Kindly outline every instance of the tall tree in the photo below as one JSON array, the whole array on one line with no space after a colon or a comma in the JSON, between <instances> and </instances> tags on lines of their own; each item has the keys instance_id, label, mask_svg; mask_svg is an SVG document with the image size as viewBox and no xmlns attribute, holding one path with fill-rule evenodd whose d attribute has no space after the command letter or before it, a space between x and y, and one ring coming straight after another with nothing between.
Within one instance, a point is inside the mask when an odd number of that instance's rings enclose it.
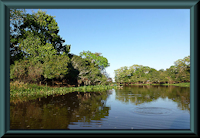
<instances>
[{"instance_id":1,"label":"tall tree","mask_svg":"<svg viewBox=\"0 0 200 138\"><path fill-rule=\"evenodd\" d=\"M10 26L10 38L11 64L13 64L15 60L22 58L25 56L27 51L24 51L23 52L21 43L31 35L35 37L40 38L40 43L41 45L45 45L48 43L52 45L57 52L57 54L64 53L62 52L69 53L70 51L70 45L64 45L65 40L60 37L58 33L59 33L59 28L57 23L53 16L49 15L44 12L40 10L36 13L28 14L21 10L11 10L10 13L11 19L10 17L11 22Z\"/></svg>"},{"instance_id":2,"label":"tall tree","mask_svg":"<svg viewBox=\"0 0 200 138\"><path fill-rule=\"evenodd\" d=\"M23 58L23 55L20 48L19 47L19 37L22 35L21 32L20 28L23 23L25 16L26 16L25 11L26 10L12 9L10 11L10 64L13 64L15 60L18 60Z\"/></svg>"},{"instance_id":3,"label":"tall tree","mask_svg":"<svg viewBox=\"0 0 200 138\"><path fill-rule=\"evenodd\" d=\"M57 51L58 52L67 52L66 45L62 44L66 41L65 40L61 38L58 34L59 32L59 28L57 23L55 19L53 18L56 16L53 16L46 14L47 13L40 10L36 13L31 14L27 14L26 18L24 18L24 22L21 26L21 31L24 35L22 36L23 38L27 36L27 33L25 32L31 32L35 35L39 37L41 39L41 43L44 45L47 43L49 43L53 45L53 46Z\"/></svg>"},{"instance_id":4,"label":"tall tree","mask_svg":"<svg viewBox=\"0 0 200 138\"><path fill-rule=\"evenodd\" d=\"M174 62L176 69L177 67L177 72L178 72L176 76L177 81L185 81L189 79L189 76L190 72L189 74L190 70L190 56L188 56L182 59L180 59Z\"/></svg>"},{"instance_id":5,"label":"tall tree","mask_svg":"<svg viewBox=\"0 0 200 138\"><path fill-rule=\"evenodd\" d=\"M80 55L81 57L89 60L97 66L98 66L101 71L103 71L107 66L108 68L109 64L107 58L106 58L102 56L101 57L101 53L93 53L89 51L84 51L80 53Z\"/></svg>"},{"instance_id":6,"label":"tall tree","mask_svg":"<svg viewBox=\"0 0 200 138\"><path fill-rule=\"evenodd\" d=\"M39 11L36 13L30 14L26 14L21 11L11 10L10 15L11 13L11 18L22 18L22 22L16 23L11 23L11 27L18 32L17 33L11 33L11 53L12 53L12 50L19 55L20 53L20 60L16 59L16 55L11 54L12 60L14 58L11 68L11 78L31 80L39 80L42 75L46 79L52 79L61 75L66 75L68 72L68 68L69 58L68 56L70 45L63 45L64 40L62 40L58 34L59 29L55 20L52 16L46 14L45 12ZM22 74L20 74L15 72L21 70ZM12 47L16 49L13 50ZM23 17L21 14L23 13ZM12 32L12 28L11 31Z\"/></svg>"}]
</instances>

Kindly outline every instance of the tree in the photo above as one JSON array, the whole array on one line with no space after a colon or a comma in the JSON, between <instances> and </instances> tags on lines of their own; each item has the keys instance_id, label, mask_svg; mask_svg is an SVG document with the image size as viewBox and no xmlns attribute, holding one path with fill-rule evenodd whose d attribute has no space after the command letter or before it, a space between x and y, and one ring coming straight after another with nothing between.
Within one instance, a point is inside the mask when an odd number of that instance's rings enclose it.
<instances>
[{"instance_id":1,"label":"tree","mask_svg":"<svg viewBox=\"0 0 200 138\"><path fill-rule=\"evenodd\" d=\"M10 12L10 64L13 64L15 60L19 60L23 58L23 55L20 48L18 47L19 45L19 38L22 34L21 33L20 27L23 23L23 21L26 15L25 12L25 10L11 9Z\"/></svg>"},{"instance_id":2,"label":"tree","mask_svg":"<svg viewBox=\"0 0 200 138\"><path fill-rule=\"evenodd\" d=\"M78 76L77 78L79 83L84 82L85 85L96 84L102 84L106 82L107 80L107 78L105 74L101 73L101 71L98 67L94 62L92 64L92 61L86 58L82 58L81 56L73 55L71 58L71 63L73 68L78 71ZM71 74L70 72L69 74Z\"/></svg>"},{"instance_id":3,"label":"tree","mask_svg":"<svg viewBox=\"0 0 200 138\"><path fill-rule=\"evenodd\" d=\"M84 51L80 53L80 55L81 57L89 60L90 61L96 65L94 66L98 66L98 67L101 71L105 69L105 68L109 66L108 60L104 57L100 55L102 54L100 53L92 53L89 51L86 52Z\"/></svg>"},{"instance_id":4,"label":"tree","mask_svg":"<svg viewBox=\"0 0 200 138\"><path fill-rule=\"evenodd\" d=\"M127 82L132 82L136 83L137 82L144 83L148 81L148 82L161 83L167 83L165 82L171 83L174 81L189 81L190 79L190 56L188 56L183 59L180 59L174 62L175 65L165 70L164 69L160 69L158 72L156 69L148 67L148 66L137 65L135 64L129 67L122 67L116 70L115 71L115 81L118 82L124 83Z\"/></svg>"},{"instance_id":5,"label":"tree","mask_svg":"<svg viewBox=\"0 0 200 138\"><path fill-rule=\"evenodd\" d=\"M167 77L167 73L164 69L160 69L159 72L159 82L161 83L165 83L169 81L169 78Z\"/></svg>"},{"instance_id":6,"label":"tree","mask_svg":"<svg viewBox=\"0 0 200 138\"><path fill-rule=\"evenodd\" d=\"M171 84L172 81L176 81L176 76L178 72L177 73L177 68L174 66L170 66L170 68L166 69L167 75Z\"/></svg>"},{"instance_id":7,"label":"tree","mask_svg":"<svg viewBox=\"0 0 200 138\"><path fill-rule=\"evenodd\" d=\"M21 42L22 44L26 39L30 39L30 36L33 36L40 39L36 39L39 40L41 45L51 44L57 52L57 54L65 53L69 53L70 51L70 46L72 45L64 45L65 40L64 40L58 35L59 31L59 29L58 25L53 16L49 15L44 12L40 10L36 13L28 14L21 10L11 10L10 13L11 17L10 32L10 44L11 59L11 64L13 64L15 60L22 59L24 55L25 56L27 51L23 51L22 48Z\"/></svg>"},{"instance_id":8,"label":"tree","mask_svg":"<svg viewBox=\"0 0 200 138\"><path fill-rule=\"evenodd\" d=\"M59 75L64 75L68 74L68 69L69 57L67 55L63 54L61 55L51 55L47 57L44 58L46 59L44 63L43 62L44 68L44 74L43 74L45 78L50 79L51 79L61 76Z\"/></svg>"},{"instance_id":9,"label":"tree","mask_svg":"<svg viewBox=\"0 0 200 138\"><path fill-rule=\"evenodd\" d=\"M122 67L116 70L115 71L115 81L118 82L125 82L125 78L127 74L126 73L126 72L128 69L126 66L124 67Z\"/></svg>"},{"instance_id":10,"label":"tree","mask_svg":"<svg viewBox=\"0 0 200 138\"><path fill-rule=\"evenodd\" d=\"M176 76L177 81L187 81L191 78L189 77L190 75L190 56L188 56L182 59L180 59L174 62L176 69L177 67L177 72L178 72Z\"/></svg>"},{"instance_id":11,"label":"tree","mask_svg":"<svg viewBox=\"0 0 200 138\"><path fill-rule=\"evenodd\" d=\"M39 39L33 39L36 37L30 36L32 37L28 37L21 43L22 47L22 50L25 51L26 55L23 59L19 61L15 61L15 62L11 67L11 78L23 79L22 78L22 77L28 81L36 81L40 80L42 74L46 80L47 79L52 79L60 76L61 75L66 75L68 72L68 68L69 58L67 54L65 53L57 55L56 53L57 53L53 46L51 44L41 45ZM19 70L21 73L19 74L14 73Z\"/></svg>"},{"instance_id":12,"label":"tree","mask_svg":"<svg viewBox=\"0 0 200 138\"><path fill-rule=\"evenodd\" d=\"M57 23L53 16L46 14L47 13L40 10L36 13L31 14L27 14L26 19L25 17L24 22L22 26L21 25L21 30L24 35L23 38L27 36L26 33L27 32L31 32L35 35L37 35L41 40L41 42L44 46L47 42L48 43L52 44L55 49L56 49L58 53L63 52L67 52L66 46L62 44L65 42L58 34L59 32L59 28Z\"/></svg>"},{"instance_id":13,"label":"tree","mask_svg":"<svg viewBox=\"0 0 200 138\"><path fill-rule=\"evenodd\" d=\"M59 29L57 24L53 16L47 14L39 10L37 13L30 14L26 14L25 11L19 10L10 10L10 17L11 22L10 26L10 37L11 43L10 47L11 57L11 72L11 78L15 79L19 79L29 81L36 81L41 80L42 75L46 79L51 79L59 77L60 75L64 75L68 74L68 69L69 59L68 54L70 51L70 45L65 45L62 43L66 42L58 35ZM16 71L21 71L20 73L16 73Z\"/></svg>"}]
</instances>

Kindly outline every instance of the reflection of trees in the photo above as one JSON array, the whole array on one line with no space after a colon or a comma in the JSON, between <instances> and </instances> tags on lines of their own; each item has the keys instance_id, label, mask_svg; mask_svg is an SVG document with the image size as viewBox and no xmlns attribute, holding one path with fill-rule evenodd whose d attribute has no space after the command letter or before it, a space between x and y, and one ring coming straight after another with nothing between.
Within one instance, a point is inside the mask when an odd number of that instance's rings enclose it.
<instances>
[{"instance_id":1,"label":"reflection of trees","mask_svg":"<svg viewBox=\"0 0 200 138\"><path fill-rule=\"evenodd\" d=\"M178 107L183 110L189 110L190 112L190 88L180 87L172 87L174 88L169 95L167 95L169 99L172 99L173 101L178 103Z\"/></svg>"},{"instance_id":2,"label":"reflection of trees","mask_svg":"<svg viewBox=\"0 0 200 138\"><path fill-rule=\"evenodd\" d=\"M178 103L178 107L183 110L189 110L190 112L190 88L184 87L166 86L130 86L126 87L122 88L124 89L119 89L115 90L116 92L116 99L126 103L129 102L137 104L141 104L146 102L150 102L159 98L163 98L163 99L167 97L177 103Z\"/></svg>"},{"instance_id":3,"label":"reflection of trees","mask_svg":"<svg viewBox=\"0 0 200 138\"><path fill-rule=\"evenodd\" d=\"M100 120L101 118L105 118L105 116L108 116L110 108L105 106L105 100L107 99L108 95L107 93L100 93L96 92L92 93L84 93L75 92L60 96L50 96L46 98L41 98L36 100L20 103L10 103L10 120L11 126L10 124L11 129L68 129L68 125L73 123L74 122L86 122L90 123L91 120Z\"/></svg>"},{"instance_id":4,"label":"reflection of trees","mask_svg":"<svg viewBox=\"0 0 200 138\"><path fill-rule=\"evenodd\" d=\"M146 102L150 102L154 99L160 95L158 94L160 93L156 92L160 90L153 90L148 88L149 86L148 87L142 86L135 86L137 87L132 88L134 87L123 87L123 89L119 89L115 90L116 92L116 99L117 99L124 102L129 102L137 104L135 105L140 104Z\"/></svg>"}]
</instances>

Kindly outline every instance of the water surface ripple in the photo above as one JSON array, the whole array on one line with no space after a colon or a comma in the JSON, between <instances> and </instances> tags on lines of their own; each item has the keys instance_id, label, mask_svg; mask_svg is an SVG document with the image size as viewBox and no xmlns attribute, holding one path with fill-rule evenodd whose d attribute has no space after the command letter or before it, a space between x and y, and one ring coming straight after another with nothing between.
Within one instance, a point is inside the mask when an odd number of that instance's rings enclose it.
<instances>
[{"instance_id":1,"label":"water surface ripple","mask_svg":"<svg viewBox=\"0 0 200 138\"><path fill-rule=\"evenodd\" d=\"M190 88L181 87L153 86L127 86L122 89L112 90L105 92L79 93L79 92L70 93L63 95L59 95L49 96L33 100L21 102L23 99L19 100L13 99L10 100L10 129L190 129Z\"/></svg>"}]
</instances>

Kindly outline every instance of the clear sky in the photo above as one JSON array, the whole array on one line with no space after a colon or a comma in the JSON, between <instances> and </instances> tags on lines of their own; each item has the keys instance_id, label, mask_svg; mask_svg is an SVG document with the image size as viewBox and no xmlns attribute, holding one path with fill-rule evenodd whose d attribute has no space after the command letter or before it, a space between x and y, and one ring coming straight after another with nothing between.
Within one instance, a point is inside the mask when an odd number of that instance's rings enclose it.
<instances>
[{"instance_id":1,"label":"clear sky","mask_svg":"<svg viewBox=\"0 0 200 138\"><path fill-rule=\"evenodd\" d=\"M135 64L146 66L148 66L157 70L169 68L177 60L190 55L190 9L42 9L42 11L46 11L50 15L55 16L55 19L58 24L60 30L59 35L66 41L65 44L71 44L71 53L78 55L83 51L88 51L102 53L102 55L108 59L110 66L106 70L110 77L114 79L114 70L127 65L129 67ZM26 9L27 13L32 13L30 9Z\"/></svg>"}]
</instances>

